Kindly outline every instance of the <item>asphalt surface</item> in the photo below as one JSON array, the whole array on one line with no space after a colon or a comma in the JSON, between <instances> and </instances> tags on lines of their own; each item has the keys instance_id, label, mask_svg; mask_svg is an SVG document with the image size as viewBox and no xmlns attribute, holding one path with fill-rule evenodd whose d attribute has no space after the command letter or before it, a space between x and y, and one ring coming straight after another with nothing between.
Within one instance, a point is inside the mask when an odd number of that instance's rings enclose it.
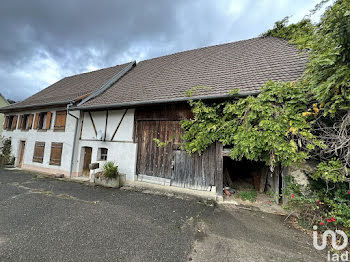
<instances>
[{"instance_id":1,"label":"asphalt surface","mask_svg":"<svg viewBox=\"0 0 350 262\"><path fill-rule=\"evenodd\" d=\"M74 182L60 181L55 179L42 177L31 172L0 170L0 261L326 261L326 256L312 248L312 239L296 229L288 227L283 217L239 209L229 210L216 207L194 200L182 199L127 190L110 189L90 186Z\"/></svg>"}]
</instances>

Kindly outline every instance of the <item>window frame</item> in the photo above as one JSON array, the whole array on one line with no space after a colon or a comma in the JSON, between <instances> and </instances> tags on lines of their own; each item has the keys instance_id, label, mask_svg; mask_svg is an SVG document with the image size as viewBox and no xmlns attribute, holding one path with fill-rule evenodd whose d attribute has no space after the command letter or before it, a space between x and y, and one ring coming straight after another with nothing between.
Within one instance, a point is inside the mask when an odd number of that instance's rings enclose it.
<instances>
[{"instance_id":1,"label":"window frame","mask_svg":"<svg viewBox=\"0 0 350 262\"><path fill-rule=\"evenodd\" d=\"M108 148L98 148L98 161L107 161L108 157ZM103 154L102 150L106 150L105 154L104 152Z\"/></svg>"}]
</instances>

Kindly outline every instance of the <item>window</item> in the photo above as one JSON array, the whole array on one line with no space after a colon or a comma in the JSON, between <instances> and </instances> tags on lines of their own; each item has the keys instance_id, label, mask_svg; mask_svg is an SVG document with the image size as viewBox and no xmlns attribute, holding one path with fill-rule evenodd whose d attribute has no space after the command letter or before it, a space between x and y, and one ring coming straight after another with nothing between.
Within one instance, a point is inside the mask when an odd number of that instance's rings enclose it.
<instances>
[{"instance_id":1,"label":"window","mask_svg":"<svg viewBox=\"0 0 350 262\"><path fill-rule=\"evenodd\" d=\"M63 143L52 143L51 146L50 163L50 165L56 165L60 166L61 165L61 161L62 153Z\"/></svg>"},{"instance_id":2,"label":"window","mask_svg":"<svg viewBox=\"0 0 350 262\"><path fill-rule=\"evenodd\" d=\"M98 153L98 160L102 161L106 161L107 160L108 150L107 148L99 148Z\"/></svg>"},{"instance_id":3,"label":"window","mask_svg":"<svg viewBox=\"0 0 350 262\"><path fill-rule=\"evenodd\" d=\"M51 121L51 112L42 112L40 113L36 113L35 118L34 125L34 129L45 130L50 129Z\"/></svg>"},{"instance_id":4,"label":"window","mask_svg":"<svg viewBox=\"0 0 350 262\"><path fill-rule=\"evenodd\" d=\"M33 158L33 162L43 163L44 152L45 146L45 142L36 142L35 145Z\"/></svg>"},{"instance_id":5,"label":"window","mask_svg":"<svg viewBox=\"0 0 350 262\"><path fill-rule=\"evenodd\" d=\"M18 129L24 130L28 130L32 128L33 116L33 114L26 114L24 115L20 115L18 125Z\"/></svg>"},{"instance_id":6,"label":"window","mask_svg":"<svg viewBox=\"0 0 350 262\"><path fill-rule=\"evenodd\" d=\"M4 129L8 130L9 131L16 129L17 123L17 115L13 115L11 116L6 116L4 123Z\"/></svg>"},{"instance_id":7,"label":"window","mask_svg":"<svg viewBox=\"0 0 350 262\"><path fill-rule=\"evenodd\" d=\"M57 111L56 114L54 129L55 131L58 130L65 130L65 126L66 122L67 111Z\"/></svg>"}]
</instances>

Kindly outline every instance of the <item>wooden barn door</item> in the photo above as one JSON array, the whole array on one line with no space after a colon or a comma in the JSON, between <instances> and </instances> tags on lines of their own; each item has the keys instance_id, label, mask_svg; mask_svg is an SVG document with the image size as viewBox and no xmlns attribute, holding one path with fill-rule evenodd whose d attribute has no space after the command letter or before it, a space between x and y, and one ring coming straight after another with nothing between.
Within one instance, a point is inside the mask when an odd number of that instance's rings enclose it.
<instances>
[{"instance_id":1,"label":"wooden barn door","mask_svg":"<svg viewBox=\"0 0 350 262\"><path fill-rule=\"evenodd\" d=\"M215 181L217 170L217 163L216 146L217 145L213 144L204 152L200 156L196 153L190 156L186 151L178 150L174 150L174 167L172 173L171 185L181 187L191 188L201 190L206 190L212 186L216 184Z\"/></svg>"},{"instance_id":2,"label":"wooden barn door","mask_svg":"<svg viewBox=\"0 0 350 262\"><path fill-rule=\"evenodd\" d=\"M138 157L137 164L137 171L138 175L143 175L161 178L170 179L170 185L180 187L192 188L202 190L207 190L210 186L215 185L215 181L217 170L217 163L216 144L212 145L204 152L200 156L197 154L189 155L186 151L180 150L181 136L183 132L179 121L156 120L152 121L138 121L137 126ZM167 142L166 146L162 147L158 147L157 143L153 140L156 138L163 142Z\"/></svg>"},{"instance_id":3,"label":"wooden barn door","mask_svg":"<svg viewBox=\"0 0 350 262\"><path fill-rule=\"evenodd\" d=\"M140 175L144 175L170 179L172 175L173 159L173 149L178 147L180 139L180 135L181 126L179 121L168 121L157 120L153 121L138 121L137 125L138 135L137 139L138 145L138 150L137 173ZM153 140L156 138L162 141L168 141L169 143L163 147L158 147L157 143Z\"/></svg>"}]
</instances>

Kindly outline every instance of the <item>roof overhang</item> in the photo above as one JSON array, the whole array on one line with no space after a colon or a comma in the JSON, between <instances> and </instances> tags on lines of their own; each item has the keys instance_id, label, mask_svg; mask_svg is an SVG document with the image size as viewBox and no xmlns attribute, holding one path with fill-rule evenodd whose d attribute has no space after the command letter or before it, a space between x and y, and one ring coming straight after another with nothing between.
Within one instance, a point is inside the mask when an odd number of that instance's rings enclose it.
<instances>
[{"instance_id":1,"label":"roof overhang","mask_svg":"<svg viewBox=\"0 0 350 262\"><path fill-rule=\"evenodd\" d=\"M60 107L65 106L71 103L71 101L66 101L62 102L58 102L42 104L38 104L23 106L7 108L6 107L2 108L0 108L0 113L5 113L16 112L25 111L33 109L40 109L56 107Z\"/></svg>"},{"instance_id":2,"label":"roof overhang","mask_svg":"<svg viewBox=\"0 0 350 262\"><path fill-rule=\"evenodd\" d=\"M127 108L145 106L149 105L164 104L172 103L187 102L191 100L219 100L233 98L237 98L250 96L254 96L258 95L261 91L252 91L250 92L243 92L236 94L232 95L226 94L228 95L218 95L206 96L188 97L176 98L172 99L160 100L154 100L146 101L132 102L113 104L106 104L90 106L75 106L71 107L71 110L77 110L88 111L95 110L112 109Z\"/></svg>"}]
</instances>

